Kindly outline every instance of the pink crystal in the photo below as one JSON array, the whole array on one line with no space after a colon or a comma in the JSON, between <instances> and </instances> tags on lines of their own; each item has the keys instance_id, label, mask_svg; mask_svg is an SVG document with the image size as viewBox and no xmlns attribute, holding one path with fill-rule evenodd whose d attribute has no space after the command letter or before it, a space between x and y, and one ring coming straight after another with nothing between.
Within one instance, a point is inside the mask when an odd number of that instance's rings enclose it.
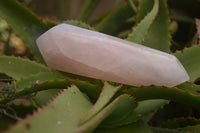
<instances>
[{"instance_id":1,"label":"pink crystal","mask_svg":"<svg viewBox=\"0 0 200 133\"><path fill-rule=\"evenodd\" d=\"M153 49L124 40L97 32L89 30L66 24L61 24L54 27L46 32L37 39L37 44L48 66L57 70L71 73L88 77L111 81L136 86L140 86L142 85L147 86L149 85L168 86L170 87L175 86L189 79L188 75L182 65L175 56Z\"/></svg>"}]
</instances>

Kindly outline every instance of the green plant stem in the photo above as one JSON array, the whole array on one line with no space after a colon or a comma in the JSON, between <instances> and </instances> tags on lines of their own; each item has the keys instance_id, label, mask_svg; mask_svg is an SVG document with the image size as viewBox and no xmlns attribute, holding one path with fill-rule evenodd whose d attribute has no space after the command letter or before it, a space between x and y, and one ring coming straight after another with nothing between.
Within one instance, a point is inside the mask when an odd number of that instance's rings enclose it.
<instances>
[{"instance_id":1,"label":"green plant stem","mask_svg":"<svg viewBox=\"0 0 200 133\"><path fill-rule=\"evenodd\" d=\"M126 0L127 2L134 12L135 13L137 13L137 9L135 5L132 0Z\"/></svg>"}]
</instances>

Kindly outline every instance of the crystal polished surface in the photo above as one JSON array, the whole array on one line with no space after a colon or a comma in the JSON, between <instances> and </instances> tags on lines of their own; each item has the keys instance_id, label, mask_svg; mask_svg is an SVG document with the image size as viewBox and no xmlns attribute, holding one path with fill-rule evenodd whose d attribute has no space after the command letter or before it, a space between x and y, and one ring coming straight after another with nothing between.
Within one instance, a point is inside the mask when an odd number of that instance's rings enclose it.
<instances>
[{"instance_id":1,"label":"crystal polished surface","mask_svg":"<svg viewBox=\"0 0 200 133\"><path fill-rule=\"evenodd\" d=\"M71 73L88 77L111 81L136 86L146 86L151 85L166 86L170 87L175 86L190 79L187 74L187 73L182 65L175 56L153 49L137 44L124 40L111 36L94 31L89 30L66 24L61 24L52 28L40 36L37 40L37 44L48 66L57 70Z\"/></svg>"}]
</instances>

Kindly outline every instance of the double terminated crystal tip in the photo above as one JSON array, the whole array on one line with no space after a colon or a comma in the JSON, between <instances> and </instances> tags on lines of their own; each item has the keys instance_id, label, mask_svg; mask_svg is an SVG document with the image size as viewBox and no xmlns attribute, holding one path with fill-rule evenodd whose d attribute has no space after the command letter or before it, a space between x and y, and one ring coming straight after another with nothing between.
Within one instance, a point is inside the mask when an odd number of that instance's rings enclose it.
<instances>
[{"instance_id":1,"label":"double terminated crystal tip","mask_svg":"<svg viewBox=\"0 0 200 133\"><path fill-rule=\"evenodd\" d=\"M139 86L143 85L146 86L151 85L166 86L170 87L175 86L183 82L188 80L189 78L184 68L175 56L153 49L127 41L114 37L97 32L89 30L66 24L61 24L54 27L42 35L37 39L37 44L48 66L57 70L71 73L88 77L111 81L135 86Z\"/></svg>"}]
</instances>

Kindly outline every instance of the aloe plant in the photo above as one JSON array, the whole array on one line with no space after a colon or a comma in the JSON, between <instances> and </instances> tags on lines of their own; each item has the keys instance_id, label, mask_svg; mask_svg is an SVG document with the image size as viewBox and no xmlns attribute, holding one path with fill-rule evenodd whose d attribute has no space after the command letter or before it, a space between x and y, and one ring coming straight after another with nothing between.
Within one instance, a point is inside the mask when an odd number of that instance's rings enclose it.
<instances>
[{"instance_id":1,"label":"aloe plant","mask_svg":"<svg viewBox=\"0 0 200 133\"><path fill-rule=\"evenodd\" d=\"M45 63L39 51L35 42L36 38L49 29L58 23L42 21L39 17L15 0L0 0L0 15L9 24L11 31L18 35L25 43L33 56L25 55L27 59L10 56L0 56L0 131L9 133L28 132L53 132L85 133L89 132L100 133L105 132L126 133L133 132L142 133L153 132L157 133L166 132L174 133L183 132L199 132L200 128L200 85L200 62L199 64L200 50L199 46L200 40L200 2L196 0L126 0L125 4L111 10L93 18L89 17L101 1L99 0L87 0L83 6L78 16L77 20L67 20L63 22L91 30L95 30L104 33L118 37L175 55L181 62L190 76L190 81L181 84L171 88L163 86L143 86L139 87L124 85L120 85L117 83L108 82L54 70L48 67ZM19 105L17 100L24 98L23 102ZM120 2L117 0L115 5Z\"/></svg>"}]
</instances>

